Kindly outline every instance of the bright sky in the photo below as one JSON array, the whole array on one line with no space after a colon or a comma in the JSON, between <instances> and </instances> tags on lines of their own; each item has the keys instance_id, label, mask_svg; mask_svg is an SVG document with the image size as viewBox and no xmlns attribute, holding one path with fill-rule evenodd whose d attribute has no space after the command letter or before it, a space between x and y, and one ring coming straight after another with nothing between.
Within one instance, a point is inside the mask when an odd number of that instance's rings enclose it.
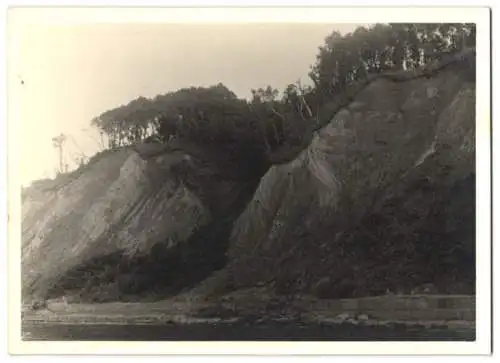
<instances>
[{"instance_id":1,"label":"bright sky","mask_svg":"<svg viewBox=\"0 0 500 363\"><path fill-rule=\"evenodd\" d=\"M10 33L13 47L9 48L10 74L18 80L9 91L9 96L17 96L22 131L21 180L23 185L40 178L53 177L58 164L58 155L51 138L63 132L69 136L66 146L66 161L73 167L72 158L80 147L88 157L97 151L96 133L89 131L92 118L107 110L128 102L139 96L150 97L188 86L207 86L222 82L239 96L248 97L251 89L269 84L281 90L288 84L300 79L308 81L307 73L325 37L335 29L343 33L354 30L355 24L226 24L109 24L91 25L87 24L58 26L35 24Z\"/></svg>"}]
</instances>

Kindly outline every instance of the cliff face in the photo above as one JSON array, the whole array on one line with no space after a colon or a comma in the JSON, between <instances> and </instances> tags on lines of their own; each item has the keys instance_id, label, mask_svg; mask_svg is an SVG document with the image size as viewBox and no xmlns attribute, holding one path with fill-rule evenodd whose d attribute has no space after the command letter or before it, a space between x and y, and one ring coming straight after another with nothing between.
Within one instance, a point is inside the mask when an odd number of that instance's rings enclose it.
<instances>
[{"instance_id":1,"label":"cliff face","mask_svg":"<svg viewBox=\"0 0 500 363\"><path fill-rule=\"evenodd\" d=\"M151 158L147 157L149 148L143 145L135 150L124 149L108 153L60 183L34 186L23 193L22 254L23 291L25 296L43 298L60 295L69 291L78 292L84 297L99 301L122 299L128 295L169 287L172 291L195 282L224 264L224 254L232 220L231 211L236 209L242 195L250 199L254 184L225 179L204 162L184 153L174 152ZM225 195L224 203L216 205L204 195L210 195L215 198ZM218 185L207 183L205 179L218 180Z\"/></svg>"},{"instance_id":2,"label":"cliff face","mask_svg":"<svg viewBox=\"0 0 500 363\"><path fill-rule=\"evenodd\" d=\"M51 183L38 183L23 193L22 254L23 292L26 298L45 298L72 292L92 301L125 299L143 293L174 294L183 288L194 286L214 271L224 268L222 285L233 289L264 285L283 293L307 292L322 297L347 297L408 290L432 282L442 293L474 293L475 269L475 55L471 50L417 72L377 76L362 84L333 105L334 115L315 135L306 149L289 162L267 169L265 163L235 160L231 156L207 152L202 145L191 145L165 152L160 145L140 145L134 149L123 149L103 154L81 170Z\"/></svg>"},{"instance_id":3,"label":"cliff face","mask_svg":"<svg viewBox=\"0 0 500 363\"><path fill-rule=\"evenodd\" d=\"M261 181L253 200L235 224L229 249L228 284L233 288L268 284L283 292L305 291L328 297L344 297L383 293L389 290L408 290L430 282L444 292L473 292L475 276L475 151L474 138L475 116L475 54L467 51L418 74L404 73L387 77L377 77L357 91L354 96L313 139L309 147L294 160L286 164L272 167Z\"/></svg>"}]
</instances>

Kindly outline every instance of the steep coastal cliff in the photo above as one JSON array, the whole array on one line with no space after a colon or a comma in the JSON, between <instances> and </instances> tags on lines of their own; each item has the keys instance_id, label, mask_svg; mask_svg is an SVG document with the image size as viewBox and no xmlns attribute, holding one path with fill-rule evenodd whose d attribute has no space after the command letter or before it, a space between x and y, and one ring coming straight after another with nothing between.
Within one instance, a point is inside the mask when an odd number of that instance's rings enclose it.
<instances>
[{"instance_id":1,"label":"steep coastal cliff","mask_svg":"<svg viewBox=\"0 0 500 363\"><path fill-rule=\"evenodd\" d=\"M23 292L26 299L45 299L71 293L91 302L130 299L140 296L173 294L196 285L215 271L222 270L217 284L224 291L265 285L279 293L310 293L320 297L354 297L410 290L431 282L443 293L473 293L475 277L475 136L475 55L473 50L468 50L418 72L403 72L370 78L333 103L333 116L322 120L310 142L290 161L259 169L258 178L238 169L250 162L223 163L221 155L213 156L200 145L198 152L175 151L145 152L161 146L140 145L107 152L60 182L37 183L23 192L22 255Z\"/></svg>"}]
</instances>

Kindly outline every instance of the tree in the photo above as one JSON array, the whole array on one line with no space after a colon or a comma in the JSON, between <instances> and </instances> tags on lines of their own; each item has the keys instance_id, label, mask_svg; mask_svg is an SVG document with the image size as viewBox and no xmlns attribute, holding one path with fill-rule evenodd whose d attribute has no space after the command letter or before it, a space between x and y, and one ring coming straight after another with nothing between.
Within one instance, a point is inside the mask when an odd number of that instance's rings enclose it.
<instances>
[{"instance_id":1,"label":"tree","mask_svg":"<svg viewBox=\"0 0 500 363\"><path fill-rule=\"evenodd\" d=\"M268 103L273 102L278 98L279 94L279 90L275 89L269 85L264 89L265 88L258 88L257 90L253 89L251 90L252 96L252 103Z\"/></svg>"},{"instance_id":2,"label":"tree","mask_svg":"<svg viewBox=\"0 0 500 363\"><path fill-rule=\"evenodd\" d=\"M416 68L425 64L440 54L459 50L466 46L475 46L475 24L420 24L392 23L390 24L377 24L370 28L360 27L353 32L343 36L335 31L325 38L324 45L320 47L318 55L309 75L315 86L317 95L326 95L325 100L340 92L349 84L355 82L371 73L379 73L390 69L399 70Z\"/></svg>"},{"instance_id":3,"label":"tree","mask_svg":"<svg viewBox=\"0 0 500 363\"><path fill-rule=\"evenodd\" d=\"M335 100L341 98L349 86L367 78L372 74L393 70L413 69L426 64L444 52L456 51L466 46L475 46L475 24L419 24L393 23L389 24L376 24L371 27L359 27L351 33L343 35L336 31L326 37L309 72L313 86L305 86L298 82L288 85L283 91L281 98L278 90L269 85L251 90L252 97L250 102L239 98L222 83L208 87L188 87L151 98L139 97L126 104L107 111L92 120L92 124L107 136L110 148L120 147L151 139L155 135L164 141L178 139L208 148L235 155L253 153L256 158L266 159L269 163L278 159L273 156L287 154L287 150L298 150L306 145L320 119L331 117L329 105ZM290 151L289 156L297 151Z\"/></svg>"},{"instance_id":4,"label":"tree","mask_svg":"<svg viewBox=\"0 0 500 363\"><path fill-rule=\"evenodd\" d=\"M67 138L62 132L60 135L52 138L53 146L58 149L59 157L59 168L57 171L58 174L62 173L66 171L67 171L67 164L64 164L63 157L63 146Z\"/></svg>"}]
</instances>

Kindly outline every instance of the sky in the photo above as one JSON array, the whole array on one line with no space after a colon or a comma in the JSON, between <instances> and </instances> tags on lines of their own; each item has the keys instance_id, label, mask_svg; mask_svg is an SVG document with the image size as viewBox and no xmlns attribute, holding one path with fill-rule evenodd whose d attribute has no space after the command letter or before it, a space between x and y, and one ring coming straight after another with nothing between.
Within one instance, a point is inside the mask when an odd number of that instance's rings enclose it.
<instances>
[{"instance_id":1,"label":"sky","mask_svg":"<svg viewBox=\"0 0 500 363\"><path fill-rule=\"evenodd\" d=\"M325 37L335 30L345 33L354 30L357 24L282 23L244 24L137 24L117 23L52 25L44 23L15 29L9 33L8 75L14 80L9 87L9 97L16 100L14 106L22 131L20 168L22 185L28 185L32 180L54 177L58 162L58 153L52 143L52 138L62 133L68 136L64 149L65 160L71 168L75 166L74 159L82 152L88 157L98 152L97 131L91 129L90 120L103 112L127 103L138 96L152 97L185 87L214 85L221 82L241 97L249 97L251 89L271 85L281 90L288 84L301 79L305 84L308 80L308 72Z\"/></svg>"}]
</instances>

